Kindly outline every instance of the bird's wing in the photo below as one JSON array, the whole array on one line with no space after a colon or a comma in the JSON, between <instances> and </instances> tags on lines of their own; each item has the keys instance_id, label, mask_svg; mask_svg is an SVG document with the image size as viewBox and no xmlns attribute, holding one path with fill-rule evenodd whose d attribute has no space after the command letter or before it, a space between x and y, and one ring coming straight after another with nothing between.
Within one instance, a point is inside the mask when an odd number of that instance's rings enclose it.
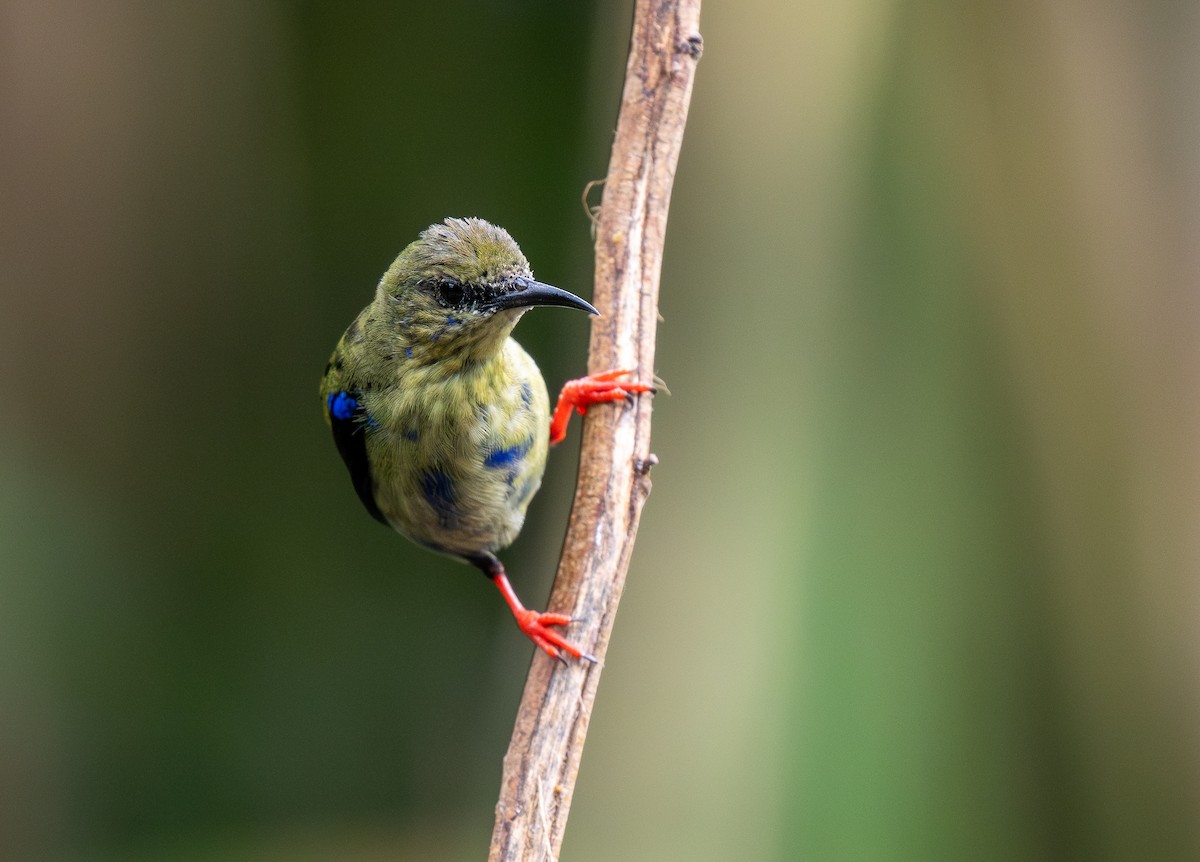
<instances>
[{"instance_id":1,"label":"bird's wing","mask_svg":"<svg viewBox=\"0 0 1200 862\"><path fill-rule=\"evenodd\" d=\"M360 365L353 361L355 346L362 342L358 336L360 324L357 319L343 336L326 366L320 389L326 418L330 426L338 450L350 474L353 486L365 508L378 521L389 526L374 497L374 481L367 449L367 436L370 419L363 404L363 386L358 374L353 371Z\"/></svg>"},{"instance_id":2,"label":"bird's wing","mask_svg":"<svg viewBox=\"0 0 1200 862\"><path fill-rule=\"evenodd\" d=\"M367 451L366 440L368 417L362 405L361 393L357 390L338 389L327 393L325 407L336 446L350 474L354 488L364 506L373 518L386 525L391 526L378 507L374 495L374 483Z\"/></svg>"}]
</instances>

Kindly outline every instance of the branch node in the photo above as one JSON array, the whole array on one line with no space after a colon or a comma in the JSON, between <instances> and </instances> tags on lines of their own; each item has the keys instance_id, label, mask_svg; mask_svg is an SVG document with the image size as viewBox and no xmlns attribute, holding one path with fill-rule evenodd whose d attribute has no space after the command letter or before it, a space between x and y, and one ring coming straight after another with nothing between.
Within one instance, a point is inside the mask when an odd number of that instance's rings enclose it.
<instances>
[{"instance_id":1,"label":"branch node","mask_svg":"<svg viewBox=\"0 0 1200 862\"><path fill-rule=\"evenodd\" d=\"M651 468L659 463L659 459L654 453L650 453L645 459L639 458L635 460L635 470L638 475L643 476L647 476L650 472Z\"/></svg>"},{"instance_id":2,"label":"branch node","mask_svg":"<svg viewBox=\"0 0 1200 862\"><path fill-rule=\"evenodd\" d=\"M703 52L703 38L698 32L678 44L676 48L678 53L687 54L694 60L699 60Z\"/></svg>"}]
</instances>

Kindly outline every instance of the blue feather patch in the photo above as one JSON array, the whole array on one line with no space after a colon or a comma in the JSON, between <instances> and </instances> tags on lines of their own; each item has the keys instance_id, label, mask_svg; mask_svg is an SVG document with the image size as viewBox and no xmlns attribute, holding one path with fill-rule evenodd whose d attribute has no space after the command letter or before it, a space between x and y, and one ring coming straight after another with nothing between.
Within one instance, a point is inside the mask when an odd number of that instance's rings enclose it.
<instances>
[{"instance_id":1,"label":"blue feather patch","mask_svg":"<svg viewBox=\"0 0 1200 862\"><path fill-rule=\"evenodd\" d=\"M432 470L424 473L422 477L423 494L430 506L438 513L439 523L443 526L452 526L457 519L456 498L453 480L449 475L440 470Z\"/></svg>"},{"instance_id":2,"label":"blue feather patch","mask_svg":"<svg viewBox=\"0 0 1200 862\"><path fill-rule=\"evenodd\" d=\"M358 402L346 392L331 393L328 397L327 402L327 407L331 415L336 419L343 420L350 419L357 408Z\"/></svg>"},{"instance_id":3,"label":"blue feather patch","mask_svg":"<svg viewBox=\"0 0 1200 862\"><path fill-rule=\"evenodd\" d=\"M532 447L533 439L528 437L527 439L513 446L494 450L487 455L483 462L485 467L494 468L507 467L523 459Z\"/></svg>"}]
</instances>

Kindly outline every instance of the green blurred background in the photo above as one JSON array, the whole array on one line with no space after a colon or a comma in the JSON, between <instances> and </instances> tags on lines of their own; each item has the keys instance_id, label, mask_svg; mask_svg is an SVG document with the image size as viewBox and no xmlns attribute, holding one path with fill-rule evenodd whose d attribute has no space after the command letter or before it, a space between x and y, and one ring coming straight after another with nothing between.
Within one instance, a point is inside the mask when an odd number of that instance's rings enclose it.
<instances>
[{"instance_id":1,"label":"green blurred background","mask_svg":"<svg viewBox=\"0 0 1200 862\"><path fill-rule=\"evenodd\" d=\"M580 775L563 857L572 860L971 860L1200 859L1200 98L1200 7L1193 3L711 0L702 13L705 46L675 192L663 275L658 370L674 394L656 401L654 451L660 456ZM483 215L513 232L543 279L590 295L591 250L579 193L606 168L631 19L628 2L310 2L1 0L0 34L0 858L7 860L475 860L486 854L500 767L531 648L477 572L410 547L362 512L319 415L315 384L330 350L395 253L426 225L447 215ZM507 562L530 605L543 603L566 520L576 461L574 431ZM585 367L586 320L550 310L530 315L517 331L555 387Z\"/></svg>"}]
</instances>

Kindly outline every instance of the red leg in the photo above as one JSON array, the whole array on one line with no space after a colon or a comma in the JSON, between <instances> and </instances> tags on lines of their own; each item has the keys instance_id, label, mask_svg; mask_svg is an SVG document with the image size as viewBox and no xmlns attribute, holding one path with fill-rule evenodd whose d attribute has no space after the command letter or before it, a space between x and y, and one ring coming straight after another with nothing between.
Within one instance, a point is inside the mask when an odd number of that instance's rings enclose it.
<instances>
[{"instance_id":1,"label":"red leg","mask_svg":"<svg viewBox=\"0 0 1200 862\"><path fill-rule=\"evenodd\" d=\"M569 616L555 613L545 613L526 609L520 601L508 580L502 564L492 554L482 554L469 560L480 567L496 585L511 610L520 629L540 648L553 658L562 660L560 650L574 657L594 663L598 660L569 642L550 627L567 625L573 621Z\"/></svg>"},{"instance_id":2,"label":"red leg","mask_svg":"<svg viewBox=\"0 0 1200 862\"><path fill-rule=\"evenodd\" d=\"M550 445L556 444L565 438L567 426L573 410L584 416L588 405L630 399L634 393L655 392L654 386L638 382L620 382L616 379L633 372L627 369L614 369L567 382L561 392L552 418L550 430Z\"/></svg>"}]
</instances>

